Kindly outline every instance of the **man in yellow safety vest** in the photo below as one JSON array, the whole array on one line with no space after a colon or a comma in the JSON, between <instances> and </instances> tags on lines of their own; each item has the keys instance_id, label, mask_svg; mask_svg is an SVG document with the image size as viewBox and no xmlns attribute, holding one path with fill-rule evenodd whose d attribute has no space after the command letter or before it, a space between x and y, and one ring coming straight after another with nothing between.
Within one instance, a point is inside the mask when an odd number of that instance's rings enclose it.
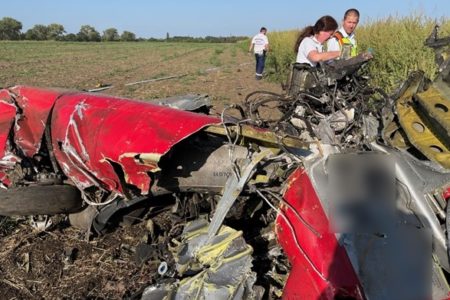
<instances>
[{"instance_id":1,"label":"man in yellow safety vest","mask_svg":"<svg viewBox=\"0 0 450 300\"><path fill-rule=\"evenodd\" d=\"M351 8L345 12L343 21L342 26L339 30L334 33L333 37L328 40L327 45L327 51L341 51L341 58L345 59L356 56L358 53L357 44L354 31L358 24L360 15L358 9Z\"/></svg>"}]
</instances>

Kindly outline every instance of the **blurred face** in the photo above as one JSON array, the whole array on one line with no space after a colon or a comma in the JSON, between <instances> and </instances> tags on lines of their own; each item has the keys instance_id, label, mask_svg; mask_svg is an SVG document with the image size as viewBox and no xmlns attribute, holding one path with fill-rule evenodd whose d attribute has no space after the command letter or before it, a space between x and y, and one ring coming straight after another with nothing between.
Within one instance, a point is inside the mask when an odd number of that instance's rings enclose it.
<instances>
[{"instance_id":1,"label":"blurred face","mask_svg":"<svg viewBox=\"0 0 450 300\"><path fill-rule=\"evenodd\" d=\"M321 43L322 44L326 41L333 35L334 31L321 31L315 36L317 40L317 41Z\"/></svg>"},{"instance_id":2,"label":"blurred face","mask_svg":"<svg viewBox=\"0 0 450 300\"><path fill-rule=\"evenodd\" d=\"M352 34L356 27L359 21L359 18L355 15L348 15L343 21L343 27L347 34Z\"/></svg>"}]
</instances>

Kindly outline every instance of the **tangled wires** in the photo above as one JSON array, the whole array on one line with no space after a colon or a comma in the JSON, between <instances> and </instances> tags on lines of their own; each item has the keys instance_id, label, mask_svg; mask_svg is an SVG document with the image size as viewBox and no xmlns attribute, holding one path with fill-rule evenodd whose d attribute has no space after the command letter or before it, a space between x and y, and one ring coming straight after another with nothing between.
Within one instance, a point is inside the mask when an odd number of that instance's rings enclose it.
<instances>
[{"instance_id":1,"label":"tangled wires","mask_svg":"<svg viewBox=\"0 0 450 300\"><path fill-rule=\"evenodd\" d=\"M382 108L389 104L388 97L385 92L378 88L373 88L368 84L367 79L354 73L340 77L334 75L330 77L324 70L318 71L312 76L318 80L309 88L301 90L293 94L281 94L265 91L256 91L247 95L241 109L244 118L254 125L265 128L284 135L289 135L303 138L308 141L318 140L322 142L338 146L342 148L360 148L377 137Z\"/></svg>"}]
</instances>

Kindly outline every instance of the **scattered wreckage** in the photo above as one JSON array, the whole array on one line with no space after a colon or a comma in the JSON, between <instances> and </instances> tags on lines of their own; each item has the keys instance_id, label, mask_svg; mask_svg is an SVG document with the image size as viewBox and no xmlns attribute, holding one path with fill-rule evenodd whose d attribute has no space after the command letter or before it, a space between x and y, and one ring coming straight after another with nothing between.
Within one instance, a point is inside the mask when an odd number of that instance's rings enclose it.
<instances>
[{"instance_id":1,"label":"scattered wreckage","mask_svg":"<svg viewBox=\"0 0 450 300\"><path fill-rule=\"evenodd\" d=\"M368 85L357 71L367 61L360 57L325 66L326 70L292 74L294 84L302 75L309 83L291 88L286 96L258 91L247 96L245 103L227 108L220 118L193 111L205 111L205 98L193 96L158 100L152 103L86 93L19 86L0 90L0 181L3 189L0 195L0 215L35 215L34 224L45 229L52 214L68 214L73 225L101 235L129 216L144 216L150 220L151 238L147 244L153 259L160 262L152 282L142 293L142 299L384 299L444 299L450 295L448 276L450 269L447 231L450 226L450 209L446 202L450 196L449 149L450 66L448 56L440 64L440 75L432 84L420 73L413 73L393 98ZM426 42L440 49L449 39L439 39L435 33Z\"/></svg>"}]
</instances>

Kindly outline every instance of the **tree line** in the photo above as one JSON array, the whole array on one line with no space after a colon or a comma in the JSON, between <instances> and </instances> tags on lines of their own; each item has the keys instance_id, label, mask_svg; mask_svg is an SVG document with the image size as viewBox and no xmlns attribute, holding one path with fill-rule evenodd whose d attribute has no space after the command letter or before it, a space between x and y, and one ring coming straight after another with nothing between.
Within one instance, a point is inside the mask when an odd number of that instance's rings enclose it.
<instances>
[{"instance_id":1,"label":"tree line","mask_svg":"<svg viewBox=\"0 0 450 300\"><path fill-rule=\"evenodd\" d=\"M47 25L38 24L29 29L25 32L22 32L22 23L19 21L10 17L4 17L0 22L0 40L30 40L41 41L45 40L64 41L94 42L107 41L158 41L181 42L213 42L217 43L224 42L229 43L247 39L248 37L237 36L223 37L217 37L209 36L198 38L187 36L178 36L170 37L168 32L165 39L161 39L151 38L147 39L143 38L137 38L133 32L127 31L123 31L120 35L116 28L109 28L105 30L100 34L93 26L87 25L82 25L78 33L67 33L63 25L55 23Z\"/></svg>"},{"instance_id":2,"label":"tree line","mask_svg":"<svg viewBox=\"0 0 450 300\"><path fill-rule=\"evenodd\" d=\"M9 17L5 17L0 20L0 40L35 40L40 41L44 40L67 41L81 41L88 42L111 41L137 41L135 33L128 31L124 31L119 35L117 28L107 28L101 35L93 26L87 25L82 25L79 32L77 34L69 33L67 34L63 25L55 23L47 25L38 24L29 29L25 32L22 32L22 23L15 19Z\"/></svg>"}]
</instances>

